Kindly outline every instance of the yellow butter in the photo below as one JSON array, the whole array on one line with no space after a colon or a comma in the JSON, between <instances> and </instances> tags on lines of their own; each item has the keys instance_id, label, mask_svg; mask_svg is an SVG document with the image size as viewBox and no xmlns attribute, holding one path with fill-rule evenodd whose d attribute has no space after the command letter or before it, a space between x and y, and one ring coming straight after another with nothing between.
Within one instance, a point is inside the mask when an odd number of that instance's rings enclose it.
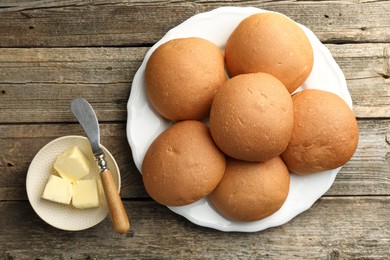
<instances>
[{"instance_id":1,"label":"yellow butter","mask_svg":"<svg viewBox=\"0 0 390 260\"><path fill-rule=\"evenodd\" d=\"M61 177L70 181L74 183L88 174L90 169L90 163L88 159L77 146L73 146L58 156L54 164L54 167Z\"/></svg>"},{"instance_id":2,"label":"yellow butter","mask_svg":"<svg viewBox=\"0 0 390 260\"><path fill-rule=\"evenodd\" d=\"M65 204L70 204L70 203L72 196L72 185L70 181L66 180L54 175L51 175L45 187L42 197L44 199L55 202Z\"/></svg>"},{"instance_id":3,"label":"yellow butter","mask_svg":"<svg viewBox=\"0 0 390 260\"><path fill-rule=\"evenodd\" d=\"M104 201L104 191L101 180L100 175L99 175L96 180L97 182L97 188L99 196L99 198L101 199L101 203L103 199Z\"/></svg>"},{"instance_id":4,"label":"yellow butter","mask_svg":"<svg viewBox=\"0 0 390 260\"><path fill-rule=\"evenodd\" d=\"M73 194L72 205L77 208L81 209L99 207L99 194L96 179L91 179L93 180L80 180L73 184Z\"/></svg>"}]
</instances>

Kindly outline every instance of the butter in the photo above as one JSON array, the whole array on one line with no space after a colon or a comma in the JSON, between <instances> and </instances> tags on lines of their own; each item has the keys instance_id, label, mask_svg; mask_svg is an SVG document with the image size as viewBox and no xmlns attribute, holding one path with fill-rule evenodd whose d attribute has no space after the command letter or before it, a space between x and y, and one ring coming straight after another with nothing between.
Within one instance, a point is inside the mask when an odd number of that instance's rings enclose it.
<instances>
[{"instance_id":1,"label":"butter","mask_svg":"<svg viewBox=\"0 0 390 260\"><path fill-rule=\"evenodd\" d=\"M100 175L99 175L96 180L97 180L97 188L99 196L99 198L104 198L104 191L101 180Z\"/></svg>"},{"instance_id":2,"label":"butter","mask_svg":"<svg viewBox=\"0 0 390 260\"><path fill-rule=\"evenodd\" d=\"M91 208L99 207L99 194L96 179L91 179L93 180L80 180L73 184L73 196L72 205L75 207L80 209Z\"/></svg>"},{"instance_id":3,"label":"butter","mask_svg":"<svg viewBox=\"0 0 390 260\"><path fill-rule=\"evenodd\" d=\"M73 146L58 156L54 164L54 167L61 177L70 181L73 183L87 175L88 175L90 168L90 163L88 159L77 146Z\"/></svg>"},{"instance_id":4,"label":"butter","mask_svg":"<svg viewBox=\"0 0 390 260\"><path fill-rule=\"evenodd\" d=\"M66 180L54 175L51 175L45 187L44 191L42 195L42 198L47 200L63 204L70 204L70 203L72 196L72 185L70 181Z\"/></svg>"}]
</instances>

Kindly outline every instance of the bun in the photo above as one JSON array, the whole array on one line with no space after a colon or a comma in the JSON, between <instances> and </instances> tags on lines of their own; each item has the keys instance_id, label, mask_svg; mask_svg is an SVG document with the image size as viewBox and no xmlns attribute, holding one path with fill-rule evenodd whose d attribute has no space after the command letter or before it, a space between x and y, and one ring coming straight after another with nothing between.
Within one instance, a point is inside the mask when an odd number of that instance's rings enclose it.
<instances>
[{"instance_id":1,"label":"bun","mask_svg":"<svg viewBox=\"0 0 390 260\"><path fill-rule=\"evenodd\" d=\"M146 66L145 76L147 93L152 106L164 117L171 120L201 119L208 116L213 98L217 88L223 84L226 80L226 74L224 64L224 57L220 48L211 42L200 38L182 38L168 41L157 48L150 57Z\"/></svg>"},{"instance_id":2,"label":"bun","mask_svg":"<svg viewBox=\"0 0 390 260\"><path fill-rule=\"evenodd\" d=\"M218 147L226 154L236 159L250 161L265 161L281 154L287 146L292 133L293 123L293 112L291 96L282 83L277 79L271 75L264 73L253 73L240 75L228 80L216 93L212 106L209 119L211 133L214 140Z\"/></svg>"},{"instance_id":3,"label":"bun","mask_svg":"<svg viewBox=\"0 0 390 260\"><path fill-rule=\"evenodd\" d=\"M294 125L292 137L286 150L282 153L282 158L290 170L298 174L308 174L333 169L343 165L352 157L357 147L358 141L358 127L355 116L352 111L344 101L338 96L332 93L320 90L312 89L308 89L297 93L292 97L294 109Z\"/></svg>"},{"instance_id":4,"label":"bun","mask_svg":"<svg viewBox=\"0 0 390 260\"><path fill-rule=\"evenodd\" d=\"M226 164L224 154L219 151L212 139L207 126L199 121L188 120L176 123L158 136L150 146L147 151L142 166L142 177L147 193L156 201L161 204L169 206L183 206L194 202L209 194L216 186L222 178Z\"/></svg>"},{"instance_id":5,"label":"bun","mask_svg":"<svg viewBox=\"0 0 390 260\"><path fill-rule=\"evenodd\" d=\"M235 220L244 221L254 221L262 219L272 214L281 208L287 198L289 190L290 176L286 167L279 156L265 162L248 162L231 159L228 160L224 176L216 188L209 196L212 203L222 214Z\"/></svg>"},{"instance_id":6,"label":"bun","mask_svg":"<svg viewBox=\"0 0 390 260\"><path fill-rule=\"evenodd\" d=\"M259 72L263 72L268 73L276 77L286 86L290 93L297 89L306 79L309 75L312 69L314 60L313 49L305 33L298 25L288 18L282 15L268 12L251 15L242 21L229 37L226 45L225 52L227 69L231 77L241 74Z\"/></svg>"}]
</instances>

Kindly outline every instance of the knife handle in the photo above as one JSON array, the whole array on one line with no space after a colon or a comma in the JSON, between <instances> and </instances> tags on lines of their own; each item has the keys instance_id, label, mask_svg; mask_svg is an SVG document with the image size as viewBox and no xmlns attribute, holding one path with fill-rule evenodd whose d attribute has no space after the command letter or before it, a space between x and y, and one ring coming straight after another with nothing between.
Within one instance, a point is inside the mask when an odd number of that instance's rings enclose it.
<instances>
[{"instance_id":1,"label":"knife handle","mask_svg":"<svg viewBox=\"0 0 390 260\"><path fill-rule=\"evenodd\" d=\"M114 181L110 170L106 169L100 174L105 195L109 211L112 221L113 226L116 232L120 234L126 234L130 228L130 224L128 218L128 217L123 204L118 192L118 189Z\"/></svg>"}]
</instances>

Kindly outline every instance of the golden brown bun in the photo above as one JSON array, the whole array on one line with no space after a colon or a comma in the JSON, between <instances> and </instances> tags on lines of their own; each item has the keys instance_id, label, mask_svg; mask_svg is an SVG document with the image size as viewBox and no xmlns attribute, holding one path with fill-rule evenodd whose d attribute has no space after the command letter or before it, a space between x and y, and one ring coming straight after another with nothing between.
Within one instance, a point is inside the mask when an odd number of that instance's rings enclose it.
<instances>
[{"instance_id":1,"label":"golden brown bun","mask_svg":"<svg viewBox=\"0 0 390 260\"><path fill-rule=\"evenodd\" d=\"M287 88L291 93L301 85L309 75L312 69L314 58L312 46L304 32L298 25L283 15L271 13L258 13L250 16L242 21L230 36L227 42L225 50L226 65L230 76L234 76L245 73L264 72L271 74L278 78Z\"/></svg>"},{"instance_id":2,"label":"golden brown bun","mask_svg":"<svg viewBox=\"0 0 390 260\"><path fill-rule=\"evenodd\" d=\"M272 214L281 208L287 198L289 190L290 176L288 170L279 156L265 162L248 162L232 159L228 159L224 176L216 188L209 196L212 203L221 213L230 218L241 221L254 221L262 219Z\"/></svg>"},{"instance_id":3,"label":"golden brown bun","mask_svg":"<svg viewBox=\"0 0 390 260\"><path fill-rule=\"evenodd\" d=\"M212 106L210 114L210 128L214 141L221 150L228 155L236 159L251 161L265 161L281 154L287 146L292 133L293 123L293 112L291 96L282 83L277 79L269 74L261 73L255 73L240 75L230 79L217 91Z\"/></svg>"},{"instance_id":4,"label":"golden brown bun","mask_svg":"<svg viewBox=\"0 0 390 260\"><path fill-rule=\"evenodd\" d=\"M224 58L221 49L213 43L201 38L183 38L171 40L158 47L153 53L147 63L146 67L145 76L147 93L154 108L163 116L168 119L173 120L202 119L208 116L212 101L217 88L223 84L226 80L226 75L224 65Z\"/></svg>"},{"instance_id":5,"label":"golden brown bun","mask_svg":"<svg viewBox=\"0 0 390 260\"><path fill-rule=\"evenodd\" d=\"M298 174L308 174L336 168L346 163L353 155L356 149L358 142L358 127L355 116L352 111L344 101L338 96L332 93L324 91L312 89L308 89L297 93L292 97L294 109L294 125L292 137L286 151L282 153L282 158L290 170Z\"/></svg>"},{"instance_id":6,"label":"golden brown bun","mask_svg":"<svg viewBox=\"0 0 390 260\"><path fill-rule=\"evenodd\" d=\"M171 206L183 206L194 202L209 194L216 186L222 178L225 168L226 163L224 154L218 150L213 141L210 134L209 129L206 125L198 121L187 120L179 122L170 127L158 136L148 149L143 161L142 170L142 174L143 180L146 190L150 196L160 204Z\"/></svg>"}]
</instances>

